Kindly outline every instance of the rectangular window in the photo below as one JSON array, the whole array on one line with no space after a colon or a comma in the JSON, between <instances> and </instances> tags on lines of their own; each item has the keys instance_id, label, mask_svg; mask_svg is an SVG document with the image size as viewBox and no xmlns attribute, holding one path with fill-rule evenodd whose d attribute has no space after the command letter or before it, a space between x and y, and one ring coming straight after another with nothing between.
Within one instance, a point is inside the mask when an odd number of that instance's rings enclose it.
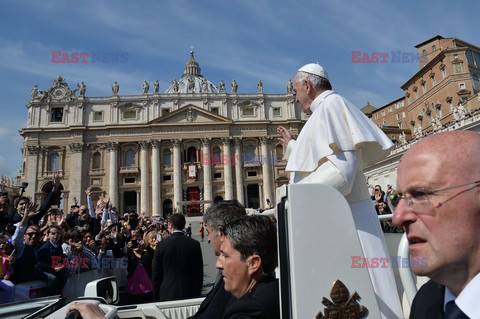
<instances>
[{"instance_id":1,"label":"rectangular window","mask_svg":"<svg viewBox=\"0 0 480 319\"><path fill-rule=\"evenodd\" d=\"M253 107L244 107L243 110L243 116L254 116L254 111Z\"/></svg>"},{"instance_id":2,"label":"rectangular window","mask_svg":"<svg viewBox=\"0 0 480 319\"><path fill-rule=\"evenodd\" d=\"M279 107L274 107L273 110L273 116L276 117L280 117L281 115L281 108Z\"/></svg>"},{"instance_id":3,"label":"rectangular window","mask_svg":"<svg viewBox=\"0 0 480 319\"><path fill-rule=\"evenodd\" d=\"M51 122L62 122L63 120L63 108L52 108L51 111Z\"/></svg>"},{"instance_id":4,"label":"rectangular window","mask_svg":"<svg viewBox=\"0 0 480 319\"><path fill-rule=\"evenodd\" d=\"M218 115L219 115L219 108L217 107L212 107L211 109L211 113Z\"/></svg>"},{"instance_id":5,"label":"rectangular window","mask_svg":"<svg viewBox=\"0 0 480 319\"><path fill-rule=\"evenodd\" d=\"M377 112L375 115L375 119L377 119L378 121L379 116Z\"/></svg>"},{"instance_id":6,"label":"rectangular window","mask_svg":"<svg viewBox=\"0 0 480 319\"><path fill-rule=\"evenodd\" d=\"M398 125L399 128L402 128L402 122L399 122Z\"/></svg>"},{"instance_id":7,"label":"rectangular window","mask_svg":"<svg viewBox=\"0 0 480 319\"><path fill-rule=\"evenodd\" d=\"M390 106L388 110L390 111L388 112L392 112L393 110L391 106Z\"/></svg>"},{"instance_id":8,"label":"rectangular window","mask_svg":"<svg viewBox=\"0 0 480 319\"><path fill-rule=\"evenodd\" d=\"M214 179L221 179L222 175L219 171L218 173L214 173L213 176Z\"/></svg>"},{"instance_id":9,"label":"rectangular window","mask_svg":"<svg viewBox=\"0 0 480 319\"><path fill-rule=\"evenodd\" d=\"M456 63L455 66L455 72L458 73L462 73L463 71L463 67L462 63Z\"/></svg>"},{"instance_id":10,"label":"rectangular window","mask_svg":"<svg viewBox=\"0 0 480 319\"><path fill-rule=\"evenodd\" d=\"M459 89L462 90L466 88L465 83L459 83L458 86L459 84Z\"/></svg>"},{"instance_id":11,"label":"rectangular window","mask_svg":"<svg viewBox=\"0 0 480 319\"><path fill-rule=\"evenodd\" d=\"M401 119L401 114L397 113L399 114L396 114L396 119L399 120Z\"/></svg>"},{"instance_id":12,"label":"rectangular window","mask_svg":"<svg viewBox=\"0 0 480 319\"><path fill-rule=\"evenodd\" d=\"M135 183L135 178L132 178L128 177L130 178L125 178L124 181L125 184L128 184Z\"/></svg>"},{"instance_id":13,"label":"rectangular window","mask_svg":"<svg viewBox=\"0 0 480 319\"><path fill-rule=\"evenodd\" d=\"M385 116L385 110L383 110L382 113L382 117Z\"/></svg>"},{"instance_id":14,"label":"rectangular window","mask_svg":"<svg viewBox=\"0 0 480 319\"><path fill-rule=\"evenodd\" d=\"M164 116L170 113L170 108L163 108L162 110L162 114L160 115Z\"/></svg>"},{"instance_id":15,"label":"rectangular window","mask_svg":"<svg viewBox=\"0 0 480 319\"><path fill-rule=\"evenodd\" d=\"M444 68L441 70L442 74L442 78L445 79L447 77L447 73L445 68Z\"/></svg>"},{"instance_id":16,"label":"rectangular window","mask_svg":"<svg viewBox=\"0 0 480 319\"><path fill-rule=\"evenodd\" d=\"M247 176L249 177L253 177L257 176L257 172L255 171L247 171Z\"/></svg>"},{"instance_id":17,"label":"rectangular window","mask_svg":"<svg viewBox=\"0 0 480 319\"><path fill-rule=\"evenodd\" d=\"M122 114L123 114L123 120L137 119L137 111L135 110L124 110Z\"/></svg>"},{"instance_id":18,"label":"rectangular window","mask_svg":"<svg viewBox=\"0 0 480 319\"><path fill-rule=\"evenodd\" d=\"M406 118L406 113L404 112L402 112L402 117L405 118Z\"/></svg>"},{"instance_id":19,"label":"rectangular window","mask_svg":"<svg viewBox=\"0 0 480 319\"><path fill-rule=\"evenodd\" d=\"M164 175L163 177L163 181L171 181L172 180L172 176L170 175Z\"/></svg>"},{"instance_id":20,"label":"rectangular window","mask_svg":"<svg viewBox=\"0 0 480 319\"><path fill-rule=\"evenodd\" d=\"M103 111L95 111L93 114L93 121L98 122L102 122L103 120Z\"/></svg>"}]
</instances>

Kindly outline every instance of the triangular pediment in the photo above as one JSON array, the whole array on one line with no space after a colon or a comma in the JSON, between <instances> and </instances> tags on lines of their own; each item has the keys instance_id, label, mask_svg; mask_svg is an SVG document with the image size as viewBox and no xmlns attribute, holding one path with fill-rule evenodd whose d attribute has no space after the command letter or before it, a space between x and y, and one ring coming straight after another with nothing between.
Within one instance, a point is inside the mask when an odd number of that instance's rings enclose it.
<instances>
[{"instance_id":1,"label":"triangular pediment","mask_svg":"<svg viewBox=\"0 0 480 319\"><path fill-rule=\"evenodd\" d=\"M233 122L232 120L222 116L215 114L203 109L193 105L186 105L179 109L166 115L160 117L151 121L150 124L212 124L216 123L221 124L228 124Z\"/></svg>"}]
</instances>

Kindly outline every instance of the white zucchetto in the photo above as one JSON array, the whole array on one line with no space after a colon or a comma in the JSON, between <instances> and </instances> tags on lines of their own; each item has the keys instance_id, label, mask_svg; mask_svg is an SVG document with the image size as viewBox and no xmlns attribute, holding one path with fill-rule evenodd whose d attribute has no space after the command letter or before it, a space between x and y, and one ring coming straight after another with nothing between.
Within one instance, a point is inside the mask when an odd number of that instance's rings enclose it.
<instances>
[{"instance_id":1,"label":"white zucchetto","mask_svg":"<svg viewBox=\"0 0 480 319\"><path fill-rule=\"evenodd\" d=\"M298 70L300 72L304 72L315 75L319 76L328 80L328 75L324 68L320 65L318 63L310 63L305 65Z\"/></svg>"}]
</instances>

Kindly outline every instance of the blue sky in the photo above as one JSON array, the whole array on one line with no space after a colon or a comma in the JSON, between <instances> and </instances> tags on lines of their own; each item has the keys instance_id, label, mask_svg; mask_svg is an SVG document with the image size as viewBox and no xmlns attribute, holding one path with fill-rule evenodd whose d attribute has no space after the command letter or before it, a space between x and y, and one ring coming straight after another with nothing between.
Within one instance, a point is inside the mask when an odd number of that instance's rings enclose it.
<instances>
[{"instance_id":1,"label":"blue sky","mask_svg":"<svg viewBox=\"0 0 480 319\"><path fill-rule=\"evenodd\" d=\"M408 53L416 53L414 46L438 34L447 37L456 37L480 46L477 23L480 4L473 1L398 1L372 0L357 1L283 0L257 0L215 1L211 0L105 1L33 1L1 0L0 5L0 101L0 174L12 177L18 174L21 161L20 151L22 140L17 131L26 126L27 108L31 87L37 83L40 90L49 89L56 74L62 75L72 89L83 80L87 86L87 96L106 96L111 94L111 84L116 80L120 86L120 94L140 94L142 80L148 80L152 87L155 80L160 81L160 91L165 90L172 79L181 77L191 46L205 77L216 85L222 79L227 83L234 79L238 82L238 93L256 92L257 81L262 79L265 93L285 93L287 82L303 64L317 61L327 69L333 88L361 108L368 101L378 108L402 96L403 92L400 88L418 69L418 63L376 63L369 64L352 63L352 51L361 51L366 53L400 51ZM127 63L51 63L53 51L72 52L90 52L128 53Z\"/></svg>"}]
</instances>

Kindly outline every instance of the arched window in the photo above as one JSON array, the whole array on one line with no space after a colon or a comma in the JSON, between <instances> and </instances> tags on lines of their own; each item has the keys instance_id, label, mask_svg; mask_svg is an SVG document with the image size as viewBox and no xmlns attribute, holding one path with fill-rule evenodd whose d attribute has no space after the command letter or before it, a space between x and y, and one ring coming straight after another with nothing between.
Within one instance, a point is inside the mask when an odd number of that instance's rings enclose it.
<instances>
[{"instance_id":1,"label":"arched window","mask_svg":"<svg viewBox=\"0 0 480 319\"><path fill-rule=\"evenodd\" d=\"M171 164L171 154L170 149L166 148L168 149L164 149L163 154L163 165L166 166L170 166Z\"/></svg>"},{"instance_id":2,"label":"arched window","mask_svg":"<svg viewBox=\"0 0 480 319\"><path fill-rule=\"evenodd\" d=\"M246 160L249 161L255 161L255 146L251 144L248 144L246 148Z\"/></svg>"},{"instance_id":3,"label":"arched window","mask_svg":"<svg viewBox=\"0 0 480 319\"><path fill-rule=\"evenodd\" d=\"M48 171L53 172L59 171L60 163L60 158L59 154L55 152L56 153L51 153L49 156L48 167Z\"/></svg>"},{"instance_id":4,"label":"arched window","mask_svg":"<svg viewBox=\"0 0 480 319\"><path fill-rule=\"evenodd\" d=\"M213 149L212 156L212 162L215 166L215 164L220 164L221 162L221 151L219 147L217 146L216 145Z\"/></svg>"},{"instance_id":5,"label":"arched window","mask_svg":"<svg viewBox=\"0 0 480 319\"><path fill-rule=\"evenodd\" d=\"M135 166L135 156L136 154L134 150L130 149L126 151L124 161L124 166L128 167L132 167Z\"/></svg>"},{"instance_id":6,"label":"arched window","mask_svg":"<svg viewBox=\"0 0 480 319\"><path fill-rule=\"evenodd\" d=\"M96 151L98 152L93 153L92 160L92 169L100 169L101 167L101 156L100 152Z\"/></svg>"},{"instance_id":7,"label":"arched window","mask_svg":"<svg viewBox=\"0 0 480 319\"><path fill-rule=\"evenodd\" d=\"M276 146L276 149L277 161L282 161L283 159L283 146L279 144L279 145Z\"/></svg>"},{"instance_id":8,"label":"arched window","mask_svg":"<svg viewBox=\"0 0 480 319\"><path fill-rule=\"evenodd\" d=\"M189 147L187 151L187 157L186 162L188 162L192 164L196 162L197 162L197 152L196 148L192 146L193 147Z\"/></svg>"}]
</instances>

